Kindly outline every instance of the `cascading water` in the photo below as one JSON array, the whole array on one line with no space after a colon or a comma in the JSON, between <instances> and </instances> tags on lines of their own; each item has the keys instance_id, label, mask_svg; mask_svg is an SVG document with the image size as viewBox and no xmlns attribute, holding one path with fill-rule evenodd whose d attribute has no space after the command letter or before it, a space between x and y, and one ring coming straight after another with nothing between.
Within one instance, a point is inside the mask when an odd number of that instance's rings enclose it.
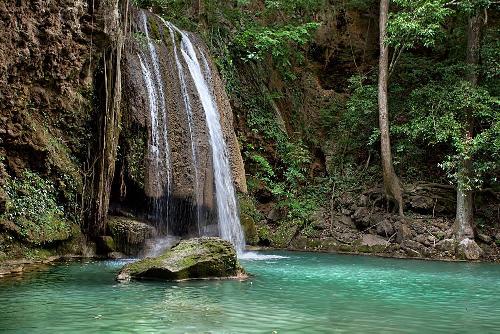
<instances>
[{"instance_id":1,"label":"cascading water","mask_svg":"<svg viewBox=\"0 0 500 334\"><path fill-rule=\"evenodd\" d=\"M163 84L163 80L160 69L160 64L155 45L150 38L146 15L143 11L141 16L147 43L152 71L148 67L141 56L139 55L143 77L146 84L150 109L151 137L150 151L153 162L153 169L154 187L153 192L155 195L153 201L153 214L157 223L157 228L162 229L165 227L168 233L169 215L169 195L171 191L171 174L170 151L168 139L168 121ZM165 172L166 176L165 184L161 183L164 179L160 174ZM162 135L160 139L159 130L161 130ZM166 199L162 198L166 192Z\"/></svg>"},{"instance_id":2,"label":"cascading water","mask_svg":"<svg viewBox=\"0 0 500 334\"><path fill-rule=\"evenodd\" d=\"M220 234L222 238L231 242L239 253L243 252L245 244L243 232L239 221L237 204L226 144L224 138L220 120L219 112L214 98L207 82L201 68L195 48L189 37L185 32L175 29L182 35L181 51L195 85L197 91L204 111L208 129L212 151L212 155L218 219Z\"/></svg>"},{"instance_id":3,"label":"cascading water","mask_svg":"<svg viewBox=\"0 0 500 334\"><path fill-rule=\"evenodd\" d=\"M188 126L191 144L191 151L195 182L196 202L196 214L198 230L199 235L202 235L201 224L202 226L201 197L202 195L200 186L199 167L197 156L196 142L194 136L194 128L193 113L184 73L183 67L179 58L177 45L175 39L175 28L172 24L161 19L162 21L169 30L174 50L174 55L177 68L183 102L188 122Z\"/></svg>"},{"instance_id":4,"label":"cascading water","mask_svg":"<svg viewBox=\"0 0 500 334\"><path fill-rule=\"evenodd\" d=\"M233 244L240 255L243 251L245 244L244 236L240 223L228 149L224 136L222 119L225 127L231 111L226 99L221 102L219 93L221 88L216 79L217 73L212 73L208 57L200 46L185 32L156 16L152 16L143 11L138 16L138 27L144 35L145 39L138 39L138 60L145 85L146 100L149 104L149 157L147 168L146 188L149 197L153 199L154 216L160 235L168 234L181 236L204 235L218 235ZM229 148L237 147L236 138L233 133ZM135 99L137 110L144 105L141 99ZM149 31L149 20L154 20L154 33ZM158 238L153 244L161 244Z\"/></svg>"},{"instance_id":5,"label":"cascading water","mask_svg":"<svg viewBox=\"0 0 500 334\"><path fill-rule=\"evenodd\" d=\"M149 151L150 151L150 158L154 166L153 170L155 174L155 178L158 179L160 178L160 156L158 126L158 101L155 87L153 81L151 73L149 69L144 62L142 56L138 55L140 61L141 69L148 97L150 115L151 129L151 139Z\"/></svg>"}]
</instances>

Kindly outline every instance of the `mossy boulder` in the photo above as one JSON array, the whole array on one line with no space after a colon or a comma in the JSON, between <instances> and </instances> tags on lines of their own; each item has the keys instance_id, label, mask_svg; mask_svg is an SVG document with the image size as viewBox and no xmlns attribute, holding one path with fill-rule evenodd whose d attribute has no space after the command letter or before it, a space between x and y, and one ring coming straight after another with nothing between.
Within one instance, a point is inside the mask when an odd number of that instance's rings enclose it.
<instances>
[{"instance_id":1,"label":"mossy boulder","mask_svg":"<svg viewBox=\"0 0 500 334\"><path fill-rule=\"evenodd\" d=\"M176 246L155 258L147 258L124 266L116 278L122 282L130 279L149 280L157 280L176 281L198 279L207 279L236 278L245 277L245 272L239 264L234 247L228 242L219 238L205 237L180 241L181 242Z\"/></svg>"},{"instance_id":2,"label":"mossy boulder","mask_svg":"<svg viewBox=\"0 0 500 334\"><path fill-rule=\"evenodd\" d=\"M245 194L238 194L240 213L240 219L243 230L244 230L245 240L248 245L256 245L259 241L259 235L257 227L255 222L259 222L263 218L256 208L254 200L249 196Z\"/></svg>"},{"instance_id":3,"label":"mossy boulder","mask_svg":"<svg viewBox=\"0 0 500 334\"><path fill-rule=\"evenodd\" d=\"M113 216L109 218L107 222L110 234L114 241L114 245L110 251L119 251L129 255L137 255L140 251L144 249L147 240L155 236L156 233L154 228L147 224L130 218Z\"/></svg>"},{"instance_id":4,"label":"mossy boulder","mask_svg":"<svg viewBox=\"0 0 500 334\"><path fill-rule=\"evenodd\" d=\"M282 221L276 230L276 231L272 237L271 246L277 248L287 248L293 239L297 234L302 224L301 221L295 220L290 221Z\"/></svg>"},{"instance_id":5,"label":"mossy boulder","mask_svg":"<svg viewBox=\"0 0 500 334\"><path fill-rule=\"evenodd\" d=\"M252 216L245 214L241 214L240 218L241 224L243 228L246 243L250 245L255 245L259 242L258 232L256 227L255 222Z\"/></svg>"}]
</instances>

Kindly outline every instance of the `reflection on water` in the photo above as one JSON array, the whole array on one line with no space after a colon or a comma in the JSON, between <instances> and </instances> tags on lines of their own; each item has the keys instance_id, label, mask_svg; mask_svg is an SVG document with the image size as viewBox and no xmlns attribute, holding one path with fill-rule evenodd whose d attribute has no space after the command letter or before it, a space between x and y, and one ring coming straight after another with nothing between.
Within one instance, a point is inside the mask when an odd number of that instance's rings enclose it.
<instances>
[{"instance_id":1,"label":"reflection on water","mask_svg":"<svg viewBox=\"0 0 500 334\"><path fill-rule=\"evenodd\" d=\"M150 333L270 333L330 333L334 332L417 333L427 332L480 333L495 332L500 326L500 266L489 264L445 263L306 253L250 253L241 262L253 276L247 281L203 281L176 283L146 282L116 283L113 277L128 260L115 261L68 263L50 267L47 271L29 274L22 280L0 280L0 327L2 332L83 333L105 332Z\"/></svg>"}]
</instances>

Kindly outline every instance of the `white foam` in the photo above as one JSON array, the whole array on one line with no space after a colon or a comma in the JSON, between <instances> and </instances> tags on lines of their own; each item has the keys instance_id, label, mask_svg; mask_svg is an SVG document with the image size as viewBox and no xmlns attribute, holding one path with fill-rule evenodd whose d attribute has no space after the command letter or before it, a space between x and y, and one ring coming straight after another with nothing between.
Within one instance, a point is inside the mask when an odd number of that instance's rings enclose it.
<instances>
[{"instance_id":1,"label":"white foam","mask_svg":"<svg viewBox=\"0 0 500 334\"><path fill-rule=\"evenodd\" d=\"M290 257L285 256L275 255L266 254L262 254L254 252L244 252L237 257L241 260L242 260L262 261L267 260L286 259Z\"/></svg>"},{"instance_id":2,"label":"white foam","mask_svg":"<svg viewBox=\"0 0 500 334\"><path fill-rule=\"evenodd\" d=\"M179 242L179 237L166 236L168 237L161 237L153 239L147 241L146 245L146 249L142 257L156 257L160 255L167 250L171 248Z\"/></svg>"}]
</instances>

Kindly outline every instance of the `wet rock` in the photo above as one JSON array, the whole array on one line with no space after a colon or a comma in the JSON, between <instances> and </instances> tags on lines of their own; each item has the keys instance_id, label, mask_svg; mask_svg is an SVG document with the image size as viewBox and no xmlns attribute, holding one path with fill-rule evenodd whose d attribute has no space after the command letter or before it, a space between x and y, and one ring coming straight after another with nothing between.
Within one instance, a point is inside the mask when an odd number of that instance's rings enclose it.
<instances>
[{"instance_id":1,"label":"wet rock","mask_svg":"<svg viewBox=\"0 0 500 334\"><path fill-rule=\"evenodd\" d=\"M425 196L419 196L415 195L417 196L413 196L410 198L409 205L415 210L419 210L425 212L432 212L432 211L435 206L435 201L433 198Z\"/></svg>"},{"instance_id":2,"label":"wet rock","mask_svg":"<svg viewBox=\"0 0 500 334\"><path fill-rule=\"evenodd\" d=\"M460 258L468 260L479 260L483 253L483 250L479 247L475 241L470 239L466 238L459 243L457 249L457 253Z\"/></svg>"},{"instance_id":3,"label":"wet rock","mask_svg":"<svg viewBox=\"0 0 500 334\"><path fill-rule=\"evenodd\" d=\"M196 279L237 278L246 276L243 270L237 260L236 253L232 245L228 242L219 238L210 238L205 237L181 241L177 246L155 258L147 258L128 265L124 266L116 278L121 281L133 279L148 279L174 281Z\"/></svg>"},{"instance_id":4,"label":"wet rock","mask_svg":"<svg viewBox=\"0 0 500 334\"><path fill-rule=\"evenodd\" d=\"M278 248L285 248L289 245L292 240L296 235L299 229L300 225L300 221L286 221L282 222L272 237L271 246Z\"/></svg>"},{"instance_id":5,"label":"wet rock","mask_svg":"<svg viewBox=\"0 0 500 334\"><path fill-rule=\"evenodd\" d=\"M361 195L358 200L358 203L363 206L364 206L368 205L369 201L367 196L365 195Z\"/></svg>"},{"instance_id":6,"label":"wet rock","mask_svg":"<svg viewBox=\"0 0 500 334\"><path fill-rule=\"evenodd\" d=\"M111 236L102 236L98 238L97 239L97 251L102 254L106 254L111 253L116 251L116 247L115 242Z\"/></svg>"},{"instance_id":7,"label":"wet rock","mask_svg":"<svg viewBox=\"0 0 500 334\"><path fill-rule=\"evenodd\" d=\"M272 222L276 222L285 218L286 217L286 213L283 209L279 208L273 208L269 213L268 212L267 219Z\"/></svg>"},{"instance_id":8,"label":"wet rock","mask_svg":"<svg viewBox=\"0 0 500 334\"><path fill-rule=\"evenodd\" d=\"M405 253L406 256L411 257L422 257L424 251L425 253L425 247L417 242L412 240L406 240L408 241L404 241L401 245L401 249L403 249Z\"/></svg>"},{"instance_id":9,"label":"wet rock","mask_svg":"<svg viewBox=\"0 0 500 334\"><path fill-rule=\"evenodd\" d=\"M243 230L245 236L245 240L247 244L254 245L258 243L258 233L255 222L252 216L251 216L247 214L240 214L240 219Z\"/></svg>"},{"instance_id":10,"label":"wet rock","mask_svg":"<svg viewBox=\"0 0 500 334\"><path fill-rule=\"evenodd\" d=\"M122 253L118 252L112 252L108 254L108 257L111 259L122 259L126 257L126 255Z\"/></svg>"},{"instance_id":11,"label":"wet rock","mask_svg":"<svg viewBox=\"0 0 500 334\"><path fill-rule=\"evenodd\" d=\"M415 237L415 241L416 241L422 244L427 245L428 241L427 237L425 236L427 235L418 235Z\"/></svg>"},{"instance_id":12,"label":"wet rock","mask_svg":"<svg viewBox=\"0 0 500 334\"><path fill-rule=\"evenodd\" d=\"M390 244L384 239L377 235L370 234L366 234L359 240L355 243L359 243L356 248L357 251L363 253L384 253L387 249Z\"/></svg>"},{"instance_id":13,"label":"wet rock","mask_svg":"<svg viewBox=\"0 0 500 334\"><path fill-rule=\"evenodd\" d=\"M402 245L404 247L409 248L416 251L421 250L423 247L424 246L420 243L414 240L405 240Z\"/></svg>"},{"instance_id":14,"label":"wet rock","mask_svg":"<svg viewBox=\"0 0 500 334\"><path fill-rule=\"evenodd\" d=\"M425 243L426 246L430 246L435 247L436 244L439 240L435 237L432 235L428 235L430 236L427 236Z\"/></svg>"},{"instance_id":15,"label":"wet rock","mask_svg":"<svg viewBox=\"0 0 500 334\"><path fill-rule=\"evenodd\" d=\"M372 213L369 218L370 224L371 226L375 226L375 225L379 224L385 220L385 218L383 214L375 212L376 213Z\"/></svg>"},{"instance_id":16,"label":"wet rock","mask_svg":"<svg viewBox=\"0 0 500 334\"><path fill-rule=\"evenodd\" d=\"M384 237L389 237L393 235L395 233L392 225L388 220L384 220L378 224L377 227L377 234Z\"/></svg>"},{"instance_id":17,"label":"wet rock","mask_svg":"<svg viewBox=\"0 0 500 334\"><path fill-rule=\"evenodd\" d=\"M353 221L352 218L346 215L341 215L337 220L342 224L347 227L353 229L357 228Z\"/></svg>"},{"instance_id":18,"label":"wet rock","mask_svg":"<svg viewBox=\"0 0 500 334\"><path fill-rule=\"evenodd\" d=\"M139 221L133 219L122 217L110 217L108 220L108 226L112 237L116 246L110 251L119 251L129 255L137 255L144 247L147 240L155 235L155 229L151 226Z\"/></svg>"}]
</instances>

